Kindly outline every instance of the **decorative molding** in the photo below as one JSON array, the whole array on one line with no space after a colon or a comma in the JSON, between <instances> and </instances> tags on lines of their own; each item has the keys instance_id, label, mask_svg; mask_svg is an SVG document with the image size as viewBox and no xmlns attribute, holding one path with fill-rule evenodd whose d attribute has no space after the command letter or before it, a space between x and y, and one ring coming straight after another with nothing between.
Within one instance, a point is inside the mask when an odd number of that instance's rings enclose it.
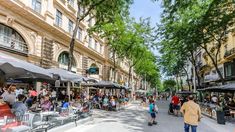
<instances>
[{"instance_id":1,"label":"decorative molding","mask_svg":"<svg viewBox=\"0 0 235 132\"><path fill-rule=\"evenodd\" d=\"M15 19L11 17L6 16L8 17L6 18L7 20L6 21L7 25L12 26L14 22Z\"/></svg>"}]
</instances>

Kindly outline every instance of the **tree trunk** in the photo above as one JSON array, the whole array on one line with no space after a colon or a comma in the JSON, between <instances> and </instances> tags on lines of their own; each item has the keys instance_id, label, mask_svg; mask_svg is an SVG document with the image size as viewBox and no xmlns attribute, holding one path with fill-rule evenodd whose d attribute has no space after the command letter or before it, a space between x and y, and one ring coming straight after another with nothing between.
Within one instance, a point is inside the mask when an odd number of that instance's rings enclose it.
<instances>
[{"instance_id":1,"label":"tree trunk","mask_svg":"<svg viewBox=\"0 0 235 132\"><path fill-rule=\"evenodd\" d=\"M180 80L180 84L181 90L183 90L182 79L180 74L179 76Z\"/></svg>"},{"instance_id":2,"label":"tree trunk","mask_svg":"<svg viewBox=\"0 0 235 132\"><path fill-rule=\"evenodd\" d=\"M114 82L116 82L116 58L115 53L116 53L114 49L113 53L113 57L114 69Z\"/></svg>"},{"instance_id":3,"label":"tree trunk","mask_svg":"<svg viewBox=\"0 0 235 132\"><path fill-rule=\"evenodd\" d=\"M103 3L106 0L102 0L98 1L90 6L85 13L81 16L80 15L80 9L79 9L81 6L81 0L77 0L78 12L77 10L76 22L72 37L70 42L69 51L68 69L68 71L71 71L72 67L73 59L73 53L74 49L75 39L77 35L77 30L78 32L79 25L82 20L84 20L84 18L90 14L90 13L94 8L95 7Z\"/></svg>"},{"instance_id":4,"label":"tree trunk","mask_svg":"<svg viewBox=\"0 0 235 132\"><path fill-rule=\"evenodd\" d=\"M175 93L179 88L178 75L177 73L176 76L176 81L177 85L175 89Z\"/></svg>"},{"instance_id":5,"label":"tree trunk","mask_svg":"<svg viewBox=\"0 0 235 132\"><path fill-rule=\"evenodd\" d=\"M216 53L215 60L208 50L206 46L201 46L206 52L211 60L213 65L214 65L215 69L216 69L217 73L218 74L220 79L223 85L225 82L225 81L221 72L218 67L217 58L218 53L217 55Z\"/></svg>"},{"instance_id":6,"label":"tree trunk","mask_svg":"<svg viewBox=\"0 0 235 132\"><path fill-rule=\"evenodd\" d=\"M189 91L191 91L191 89L189 81L189 76L186 68L184 66L183 68L186 74L187 78L187 80L186 81L189 88Z\"/></svg>"},{"instance_id":7,"label":"tree trunk","mask_svg":"<svg viewBox=\"0 0 235 132\"><path fill-rule=\"evenodd\" d=\"M196 62L195 58L193 54L193 51L190 51L191 58L191 62L195 68L195 73L197 78L198 88L200 89L201 86L200 81L200 77L198 71L200 70L197 70Z\"/></svg>"},{"instance_id":8,"label":"tree trunk","mask_svg":"<svg viewBox=\"0 0 235 132\"><path fill-rule=\"evenodd\" d=\"M128 87L130 87L131 77L132 72L131 74L131 68L133 67L129 67L128 76Z\"/></svg>"}]
</instances>

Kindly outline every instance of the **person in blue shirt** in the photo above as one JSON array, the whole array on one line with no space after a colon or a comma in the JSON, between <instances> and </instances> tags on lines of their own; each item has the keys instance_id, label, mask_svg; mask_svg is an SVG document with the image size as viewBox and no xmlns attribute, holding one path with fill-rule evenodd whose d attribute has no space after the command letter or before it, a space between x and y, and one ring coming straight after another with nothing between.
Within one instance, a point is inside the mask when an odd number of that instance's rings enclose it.
<instances>
[{"instance_id":1,"label":"person in blue shirt","mask_svg":"<svg viewBox=\"0 0 235 132\"><path fill-rule=\"evenodd\" d=\"M17 118L21 118L28 110L27 106L24 104L24 102L26 98L24 95L20 94L18 96L18 101L13 104L12 110L14 114L15 114Z\"/></svg>"},{"instance_id":2,"label":"person in blue shirt","mask_svg":"<svg viewBox=\"0 0 235 132\"><path fill-rule=\"evenodd\" d=\"M152 124L157 124L156 120L155 122L156 116L156 112L154 100L150 99L152 100L149 100L149 104L150 102L149 106L150 120L148 124L150 126L152 126Z\"/></svg>"},{"instance_id":3,"label":"person in blue shirt","mask_svg":"<svg viewBox=\"0 0 235 132\"><path fill-rule=\"evenodd\" d=\"M68 108L69 106L69 102L68 98L65 98L65 99L62 104L62 108Z\"/></svg>"}]
</instances>

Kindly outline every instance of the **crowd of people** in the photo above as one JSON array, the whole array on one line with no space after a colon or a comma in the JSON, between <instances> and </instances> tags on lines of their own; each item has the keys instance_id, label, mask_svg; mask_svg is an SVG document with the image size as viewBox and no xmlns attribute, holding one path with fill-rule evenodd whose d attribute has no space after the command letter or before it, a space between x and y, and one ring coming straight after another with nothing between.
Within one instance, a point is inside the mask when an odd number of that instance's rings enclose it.
<instances>
[{"instance_id":1,"label":"crowd of people","mask_svg":"<svg viewBox=\"0 0 235 132\"><path fill-rule=\"evenodd\" d=\"M88 106L83 104L89 104L89 107L97 108L107 110L114 110L121 105L126 105L129 100L128 96L122 95L117 96L115 95L110 94L112 93L104 94L98 93L94 95L88 96L86 92L83 92L79 95L74 92L71 92L71 97L70 97L66 94L65 90L61 90L57 95L57 93L55 89L42 88L40 92L39 93L34 89L31 86L27 91L26 88L16 87L16 85L12 84L11 85L0 87L0 118L3 118L5 116L12 117L21 116L25 114L25 113L29 111L33 112L56 111L61 111L61 109L67 109L70 107L74 109L80 109Z\"/></svg>"},{"instance_id":2,"label":"crowd of people","mask_svg":"<svg viewBox=\"0 0 235 132\"><path fill-rule=\"evenodd\" d=\"M97 93L97 94L90 96L90 100L92 100L91 103L92 101L92 106L99 109L110 110L115 110L122 105L126 105L129 100L130 99L126 96L121 94L119 96L115 95L110 94L112 93L104 94Z\"/></svg>"}]
</instances>

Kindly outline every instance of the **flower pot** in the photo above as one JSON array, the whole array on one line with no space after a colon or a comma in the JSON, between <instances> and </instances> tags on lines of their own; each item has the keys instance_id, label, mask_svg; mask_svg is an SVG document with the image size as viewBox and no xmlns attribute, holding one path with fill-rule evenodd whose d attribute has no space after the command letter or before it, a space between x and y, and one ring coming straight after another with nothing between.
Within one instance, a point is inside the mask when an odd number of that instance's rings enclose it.
<instances>
[{"instance_id":1,"label":"flower pot","mask_svg":"<svg viewBox=\"0 0 235 132\"><path fill-rule=\"evenodd\" d=\"M226 120L225 122L225 115L224 111L216 111L217 123L220 124L225 124Z\"/></svg>"}]
</instances>

